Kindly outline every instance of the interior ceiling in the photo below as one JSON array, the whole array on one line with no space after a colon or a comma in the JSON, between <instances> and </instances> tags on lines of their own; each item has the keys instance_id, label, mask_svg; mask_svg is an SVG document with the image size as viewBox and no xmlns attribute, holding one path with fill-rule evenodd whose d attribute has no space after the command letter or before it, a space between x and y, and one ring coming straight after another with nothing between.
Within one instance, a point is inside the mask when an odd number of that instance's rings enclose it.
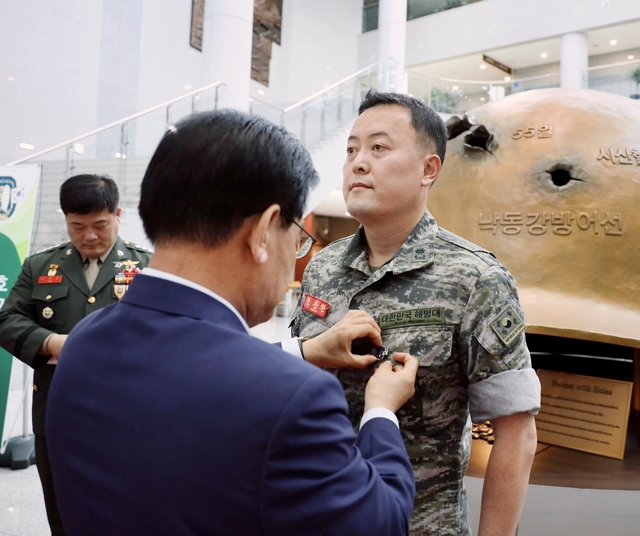
<instances>
[{"instance_id":1,"label":"interior ceiling","mask_svg":"<svg viewBox=\"0 0 640 536\"><path fill-rule=\"evenodd\" d=\"M485 51L484 54L515 70L559 63L560 55L561 36L503 48ZM435 77L480 81L503 80L506 73L488 64L485 69L480 69L483 53L479 52L471 55L423 65L408 67L412 71ZM636 49L640 49L640 21L632 21L624 24L596 29L585 32L588 38L589 55L594 56ZM313 212L319 215L335 217L347 217L341 190L334 190ZM618 42L615 46L609 45L612 38ZM546 58L540 57L543 52L547 54ZM635 59L640 59L640 53L637 53ZM558 71L555 66L553 72Z\"/></svg>"},{"instance_id":2,"label":"interior ceiling","mask_svg":"<svg viewBox=\"0 0 640 536\"><path fill-rule=\"evenodd\" d=\"M498 49L484 51L486 55L515 70L558 63L560 59L561 36L530 42ZM504 72L486 63L486 69L481 69L483 52L479 52L474 54L433 63L407 67L412 71L435 77L482 81L501 80L506 76ZM640 49L640 21L634 21L614 26L599 28L585 32L588 36L589 56L594 56L635 49ZM611 40L617 40L616 46L609 45ZM543 52L547 54L546 58L540 57Z\"/></svg>"}]
</instances>

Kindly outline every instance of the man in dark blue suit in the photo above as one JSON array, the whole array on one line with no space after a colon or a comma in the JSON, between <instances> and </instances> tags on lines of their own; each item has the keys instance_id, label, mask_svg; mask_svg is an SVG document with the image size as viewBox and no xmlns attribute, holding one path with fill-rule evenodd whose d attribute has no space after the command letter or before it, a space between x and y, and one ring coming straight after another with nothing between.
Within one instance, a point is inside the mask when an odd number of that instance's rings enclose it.
<instances>
[{"instance_id":1,"label":"man in dark blue suit","mask_svg":"<svg viewBox=\"0 0 640 536\"><path fill-rule=\"evenodd\" d=\"M171 127L160 142L143 179L139 209L147 234L156 247L148 268L136 277L121 302L87 317L71 333L62 352L50 394L47 431L54 478L62 518L69 536L250 535L406 535L415 492L412 472L394 413L413 395L417 361L407 354L395 354L396 367L385 361L367 384L364 415L356 437L347 417L347 405L340 385L333 375L250 336L249 327L269 319L289 280L300 245L300 224L308 192L318 179L308 154L292 136L263 119L229 110L195 114Z\"/></svg>"}]
</instances>

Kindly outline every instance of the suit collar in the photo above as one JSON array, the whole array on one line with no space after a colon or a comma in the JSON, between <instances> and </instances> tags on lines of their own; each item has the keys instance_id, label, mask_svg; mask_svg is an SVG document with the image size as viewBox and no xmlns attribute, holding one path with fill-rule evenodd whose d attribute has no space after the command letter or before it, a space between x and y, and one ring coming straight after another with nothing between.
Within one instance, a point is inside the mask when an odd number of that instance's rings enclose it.
<instances>
[{"instance_id":1,"label":"suit collar","mask_svg":"<svg viewBox=\"0 0 640 536\"><path fill-rule=\"evenodd\" d=\"M128 290L120 302L181 316L186 316L218 323L222 323L244 333L248 329L237 312L228 305L213 296L191 287L170 280L143 274L136 275Z\"/></svg>"}]
</instances>

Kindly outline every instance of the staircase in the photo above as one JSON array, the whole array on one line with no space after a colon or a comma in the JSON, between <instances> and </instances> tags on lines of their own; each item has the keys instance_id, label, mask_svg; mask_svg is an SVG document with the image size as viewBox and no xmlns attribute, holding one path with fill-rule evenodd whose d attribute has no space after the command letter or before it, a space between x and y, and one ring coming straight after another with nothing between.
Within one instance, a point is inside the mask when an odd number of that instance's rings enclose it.
<instances>
[{"instance_id":1,"label":"staircase","mask_svg":"<svg viewBox=\"0 0 640 536\"><path fill-rule=\"evenodd\" d=\"M36 205L31 245L31 253L68 240L65 222L59 206L59 192L62 182L71 176L83 173L107 174L116 180L120 191L121 205L127 216L129 226L136 216L141 180L157 144L169 125L192 112L217 108L217 92L222 83L216 82L93 131L76 137L28 157L9 163L13 165L38 163L42 166L40 189ZM307 211L311 211L333 190L342 188L342 166L345 158L346 142L351 125L357 114L357 108L366 91L377 88L377 80L395 77L393 60L375 63L283 110L255 100L251 104L251 111L283 126L301 141L309 151L320 177L320 185L311 193Z\"/></svg>"}]
</instances>

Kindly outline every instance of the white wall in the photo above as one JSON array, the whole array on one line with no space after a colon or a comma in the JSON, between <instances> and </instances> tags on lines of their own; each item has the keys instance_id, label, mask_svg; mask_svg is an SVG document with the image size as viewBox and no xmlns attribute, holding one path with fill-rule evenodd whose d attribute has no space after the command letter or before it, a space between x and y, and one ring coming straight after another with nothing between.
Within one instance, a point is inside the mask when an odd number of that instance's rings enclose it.
<instances>
[{"instance_id":1,"label":"white wall","mask_svg":"<svg viewBox=\"0 0 640 536\"><path fill-rule=\"evenodd\" d=\"M204 54L189 45L191 18L191 0L144 0L143 4L140 55L138 109L142 110L183 94L189 90L183 87L191 85L195 90L211 82L204 79Z\"/></svg>"},{"instance_id":2,"label":"white wall","mask_svg":"<svg viewBox=\"0 0 640 536\"><path fill-rule=\"evenodd\" d=\"M408 21L407 28L406 63L408 67L513 45L616 24L640 18L640 1L636 0L536 0L485 0L476 3ZM359 40L358 64L361 68L377 59L377 48L378 30L362 34Z\"/></svg>"},{"instance_id":3,"label":"white wall","mask_svg":"<svg viewBox=\"0 0 640 536\"><path fill-rule=\"evenodd\" d=\"M357 70L357 53L362 24L362 12L363 0L283 0L283 12L281 45L273 44L272 52L269 89L252 80L252 96L270 103L285 106L302 99L351 74ZM266 95L258 95L257 89L262 89Z\"/></svg>"},{"instance_id":4,"label":"white wall","mask_svg":"<svg viewBox=\"0 0 640 536\"><path fill-rule=\"evenodd\" d=\"M32 143L38 151L56 142L96 127L97 120L101 33L102 1L72 0L56 2L49 0L32 0L25 2L1 1L0 13L0 164L31 154L17 146L21 142Z\"/></svg>"}]
</instances>

